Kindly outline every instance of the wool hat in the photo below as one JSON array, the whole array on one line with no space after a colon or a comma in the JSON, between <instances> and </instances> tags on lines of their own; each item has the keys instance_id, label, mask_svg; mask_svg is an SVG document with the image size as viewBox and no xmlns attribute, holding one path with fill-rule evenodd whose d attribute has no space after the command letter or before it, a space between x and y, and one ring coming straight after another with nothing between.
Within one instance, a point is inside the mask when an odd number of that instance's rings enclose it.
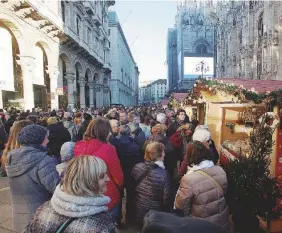
<instances>
[{"instance_id":1,"label":"wool hat","mask_svg":"<svg viewBox=\"0 0 282 233\"><path fill-rule=\"evenodd\" d=\"M23 128L20 132L17 139L19 144L22 145L32 145L30 144L37 145L41 145L47 135L47 131L44 127L34 124L30 125L29 125Z\"/></svg>"},{"instance_id":2,"label":"wool hat","mask_svg":"<svg viewBox=\"0 0 282 233\"><path fill-rule=\"evenodd\" d=\"M61 161L64 162L66 162L70 160L74 157L74 147L75 143L73 142L66 142L62 145L60 153L61 157Z\"/></svg>"},{"instance_id":3,"label":"wool hat","mask_svg":"<svg viewBox=\"0 0 282 233\"><path fill-rule=\"evenodd\" d=\"M47 121L47 124L50 125L58 123L58 121L57 117L49 117Z\"/></svg>"},{"instance_id":4,"label":"wool hat","mask_svg":"<svg viewBox=\"0 0 282 233\"><path fill-rule=\"evenodd\" d=\"M209 141L211 139L211 135L209 131L205 129L198 129L194 132L192 140L195 141L206 142Z\"/></svg>"}]
</instances>

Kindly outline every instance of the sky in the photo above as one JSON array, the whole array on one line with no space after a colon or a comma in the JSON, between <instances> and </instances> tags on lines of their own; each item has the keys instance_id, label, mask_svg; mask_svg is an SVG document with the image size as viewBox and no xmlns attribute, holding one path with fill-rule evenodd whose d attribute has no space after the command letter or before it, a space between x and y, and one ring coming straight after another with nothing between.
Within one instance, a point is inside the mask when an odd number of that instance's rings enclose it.
<instances>
[{"instance_id":1,"label":"sky","mask_svg":"<svg viewBox=\"0 0 282 233\"><path fill-rule=\"evenodd\" d=\"M115 11L116 11L124 33L140 72L139 80L144 81L155 80L160 78L167 79L167 69L165 64L166 60L166 52L167 30L173 26L175 22L175 17L177 9L177 1L175 0L167 1L169 0L160 1L162 0L138 1L134 0L130 1L116 0L115 5L109 9Z\"/></svg>"}]
</instances>

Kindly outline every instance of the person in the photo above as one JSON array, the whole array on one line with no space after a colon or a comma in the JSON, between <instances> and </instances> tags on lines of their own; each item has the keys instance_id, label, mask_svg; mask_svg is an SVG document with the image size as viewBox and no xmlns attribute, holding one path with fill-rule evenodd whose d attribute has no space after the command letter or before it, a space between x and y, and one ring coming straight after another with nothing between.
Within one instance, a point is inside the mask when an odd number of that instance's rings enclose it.
<instances>
[{"instance_id":1,"label":"person","mask_svg":"<svg viewBox=\"0 0 282 233\"><path fill-rule=\"evenodd\" d=\"M91 233L95 232L100 233L115 233L115 227L111 220L107 206L111 199L103 194L107 191L107 183L110 179L107 175L107 167L103 161L103 160L93 156L80 156L69 161L69 166L61 183L57 186L51 201L48 201L38 209L34 218L28 225L23 233L55 232L68 221L69 225L65 228L64 233L71 233L76 232Z\"/></svg>"},{"instance_id":2,"label":"person","mask_svg":"<svg viewBox=\"0 0 282 233\"><path fill-rule=\"evenodd\" d=\"M75 156L85 155L89 155L98 157L104 160L108 168L107 175L109 176L110 180L107 185L108 185L108 189L105 195L110 197L111 201L108 206L112 217L115 222L118 211L118 205L120 201L120 191L123 187L123 178L124 180L122 169L114 146L110 145L108 141L111 129L110 123L106 118L99 117L91 121L84 135L84 140L80 141L75 144L74 152Z\"/></svg>"},{"instance_id":3,"label":"person","mask_svg":"<svg viewBox=\"0 0 282 233\"><path fill-rule=\"evenodd\" d=\"M72 117L68 116L70 117L67 117L63 123L64 127L68 130L71 137L71 141L74 141L78 132L76 125L72 122ZM65 116L68 113L70 116L70 113L68 112L65 112Z\"/></svg>"},{"instance_id":4,"label":"person","mask_svg":"<svg viewBox=\"0 0 282 233\"><path fill-rule=\"evenodd\" d=\"M81 122L81 118L82 116L80 112L76 113L75 114L74 123L78 128L80 126Z\"/></svg>"},{"instance_id":5,"label":"person","mask_svg":"<svg viewBox=\"0 0 282 233\"><path fill-rule=\"evenodd\" d=\"M110 120L116 119L115 120L119 117L117 117L117 113L115 109L111 109L105 116L107 118Z\"/></svg>"},{"instance_id":6,"label":"person","mask_svg":"<svg viewBox=\"0 0 282 233\"><path fill-rule=\"evenodd\" d=\"M142 148L146 140L145 134L139 126L139 124L134 122L131 122L127 125L129 126L131 130L131 134L134 139L134 142L138 145L139 145L140 148Z\"/></svg>"},{"instance_id":7,"label":"person","mask_svg":"<svg viewBox=\"0 0 282 233\"><path fill-rule=\"evenodd\" d=\"M212 154L207 152L208 150L201 142L195 141L190 143L192 152L190 154L187 158L189 167L187 172L181 180L179 188L175 199L174 208L182 210L184 212L184 216L191 216L204 219L217 224L228 230L229 213L224 195L227 189L227 179L225 171L220 167L213 164L212 159Z\"/></svg>"},{"instance_id":8,"label":"person","mask_svg":"<svg viewBox=\"0 0 282 233\"><path fill-rule=\"evenodd\" d=\"M134 205L132 205L129 216L130 217L129 221L132 221L138 224L142 224L144 217L148 211L152 210L165 211L169 211L172 206L172 199L171 186L168 172L165 169L163 162L165 154L165 146L162 144L157 142L153 142L147 145L145 153L145 163L139 163L135 165L132 171L132 176L135 194L135 198Z\"/></svg>"},{"instance_id":9,"label":"person","mask_svg":"<svg viewBox=\"0 0 282 233\"><path fill-rule=\"evenodd\" d=\"M120 156L121 154L120 160L122 168L124 175L124 186L126 190L126 202L127 216L129 213L128 209L131 204L132 206L132 202L134 193L132 193L131 174L133 167L138 163L142 162L144 160L143 159L140 155L140 147L136 144L131 136L131 131L128 125L121 126L120 133L120 135L121 135L118 140L119 141L120 149ZM117 219L117 223L120 223L121 219L121 212L119 215L120 219ZM122 208L122 203L120 203L120 210L119 208L120 212Z\"/></svg>"},{"instance_id":10,"label":"person","mask_svg":"<svg viewBox=\"0 0 282 233\"><path fill-rule=\"evenodd\" d=\"M38 118L37 115L28 115L26 119L31 121L35 124L39 123L38 122Z\"/></svg>"},{"instance_id":11,"label":"person","mask_svg":"<svg viewBox=\"0 0 282 233\"><path fill-rule=\"evenodd\" d=\"M60 178L56 168L54 159L49 156L47 152L48 150L47 146L48 142L47 130L39 125L32 124L24 127L20 132L17 139L20 146L18 149L14 149L9 152L7 158L6 169L9 180L10 189L12 198L13 228L14 232L22 232L26 226L33 217L38 207L51 198L56 186L60 182Z\"/></svg>"},{"instance_id":12,"label":"person","mask_svg":"<svg viewBox=\"0 0 282 233\"><path fill-rule=\"evenodd\" d=\"M129 123L127 117L127 113L123 108L119 113L119 117L120 125L125 125Z\"/></svg>"},{"instance_id":13,"label":"person","mask_svg":"<svg viewBox=\"0 0 282 233\"><path fill-rule=\"evenodd\" d=\"M186 111L182 109L178 109L176 115L176 119L177 117L176 121L175 121L168 126L167 134L167 138L169 138L176 132L179 127L188 123L189 123L189 121L185 121L186 115Z\"/></svg>"},{"instance_id":14,"label":"person","mask_svg":"<svg viewBox=\"0 0 282 233\"><path fill-rule=\"evenodd\" d=\"M64 126L62 122L59 122L57 117L51 117L47 119L48 126L47 128L49 132L48 141L49 139L48 145L47 145L50 151L50 153L56 160L58 165L61 161L60 160L60 154L61 146L66 142L71 141L71 136L69 132Z\"/></svg>"},{"instance_id":15,"label":"person","mask_svg":"<svg viewBox=\"0 0 282 233\"><path fill-rule=\"evenodd\" d=\"M17 140L17 138L21 130L28 125L30 125L34 123L28 120L23 120L15 123L12 127L10 131L10 135L8 136L8 140L5 146L1 159L1 175L2 177L6 177L7 176L6 171L6 166L7 158L8 154L11 150L19 148L20 146Z\"/></svg>"},{"instance_id":16,"label":"person","mask_svg":"<svg viewBox=\"0 0 282 233\"><path fill-rule=\"evenodd\" d=\"M92 116L91 115L87 113L83 113L83 121L80 126L76 137L75 141L79 141L83 139L83 136L86 130L92 119Z\"/></svg>"},{"instance_id":17,"label":"person","mask_svg":"<svg viewBox=\"0 0 282 233\"><path fill-rule=\"evenodd\" d=\"M164 113L158 113L156 117L157 124L165 124L166 122L166 114Z\"/></svg>"},{"instance_id":18,"label":"person","mask_svg":"<svg viewBox=\"0 0 282 233\"><path fill-rule=\"evenodd\" d=\"M61 178L62 177L63 177L65 173L68 166L68 161L72 159L74 156L74 147L75 143L73 142L66 142L62 145L60 153L61 157L61 163L57 165L56 164L56 168Z\"/></svg>"},{"instance_id":19,"label":"person","mask_svg":"<svg viewBox=\"0 0 282 233\"><path fill-rule=\"evenodd\" d=\"M170 109L166 109L165 114L166 112L166 123L165 123L167 127L174 122L174 110Z\"/></svg>"},{"instance_id":20,"label":"person","mask_svg":"<svg viewBox=\"0 0 282 233\"><path fill-rule=\"evenodd\" d=\"M183 158L186 153L186 146L191 140L192 142L192 136L194 132L194 127L192 124L188 123L188 124L183 125L177 129L177 130L169 139L170 143L171 142L174 149L175 157L176 157L178 161L182 162Z\"/></svg>"},{"instance_id":21,"label":"person","mask_svg":"<svg viewBox=\"0 0 282 233\"><path fill-rule=\"evenodd\" d=\"M145 116L141 115L140 116L140 121L139 126L145 134L145 138L148 139L151 134L151 128L149 123L150 121L150 116L146 115Z\"/></svg>"},{"instance_id":22,"label":"person","mask_svg":"<svg viewBox=\"0 0 282 233\"><path fill-rule=\"evenodd\" d=\"M118 120L112 119L113 120L109 120L111 127L111 134L109 138L109 143L115 147L118 157L120 158L120 144L118 139L119 133L120 127L119 129L119 124Z\"/></svg>"}]
</instances>

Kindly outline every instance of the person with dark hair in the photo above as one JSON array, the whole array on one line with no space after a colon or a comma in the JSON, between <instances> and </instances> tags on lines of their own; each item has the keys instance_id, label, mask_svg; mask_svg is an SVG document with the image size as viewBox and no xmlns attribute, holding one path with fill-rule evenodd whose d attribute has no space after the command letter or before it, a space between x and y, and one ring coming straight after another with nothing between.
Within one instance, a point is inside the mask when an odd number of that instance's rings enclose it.
<instances>
[{"instance_id":1,"label":"person with dark hair","mask_svg":"<svg viewBox=\"0 0 282 233\"><path fill-rule=\"evenodd\" d=\"M32 124L24 127L19 134L17 140L20 145L20 147L9 152L7 158L6 167L7 175L9 178L10 189L12 197L13 209L13 228L14 232L22 232L29 222L34 216L36 211L42 204L50 199L57 185L60 181L60 178L56 168L54 160L48 154L48 150L47 146L48 142L48 133L46 129L38 125Z\"/></svg>"},{"instance_id":2,"label":"person with dark hair","mask_svg":"<svg viewBox=\"0 0 282 233\"><path fill-rule=\"evenodd\" d=\"M187 152L190 150L189 156L187 157L188 165L188 170L181 180L180 186L175 199L174 208L183 210L185 216L193 216L197 218L201 218L219 225L228 230L229 215L228 208L226 204L225 195L227 188L227 179L225 171L220 167L215 165L212 161L212 154L208 152L208 149L201 142L195 141L187 144Z\"/></svg>"},{"instance_id":3,"label":"person with dark hair","mask_svg":"<svg viewBox=\"0 0 282 233\"><path fill-rule=\"evenodd\" d=\"M197 119L193 119L191 122L192 126L193 124L195 128L199 125L199 121Z\"/></svg>"},{"instance_id":4,"label":"person with dark hair","mask_svg":"<svg viewBox=\"0 0 282 233\"><path fill-rule=\"evenodd\" d=\"M75 138L75 141L79 141L83 139L83 136L86 131L88 126L90 123L92 119L92 116L91 115L87 113L83 113L83 121L80 126L78 130L78 132Z\"/></svg>"},{"instance_id":5,"label":"person with dark hair","mask_svg":"<svg viewBox=\"0 0 282 233\"><path fill-rule=\"evenodd\" d=\"M64 127L69 131L71 137L71 141L75 141L77 133L78 133L77 127L75 125L72 121L72 117L68 116L70 117L67 117L65 121L63 123ZM67 113L69 112L64 112Z\"/></svg>"},{"instance_id":6,"label":"person with dark hair","mask_svg":"<svg viewBox=\"0 0 282 233\"><path fill-rule=\"evenodd\" d=\"M27 120L29 120L33 122L35 124L39 123L38 122L38 120L37 116L33 115L28 115Z\"/></svg>"},{"instance_id":7,"label":"person with dark hair","mask_svg":"<svg viewBox=\"0 0 282 233\"><path fill-rule=\"evenodd\" d=\"M107 174L109 176L110 180L107 185L107 191L105 195L110 197L111 201L108 206L111 215L114 222L117 216L118 210L118 205L120 201L120 191L123 187L123 174L121 166L114 146L110 145L108 142L111 130L111 126L108 120L102 117L98 117L90 122L84 135L83 140L76 143L75 145L74 152L75 156L86 155L99 157L99 158L103 159L106 164L108 169Z\"/></svg>"},{"instance_id":8,"label":"person with dark hair","mask_svg":"<svg viewBox=\"0 0 282 233\"><path fill-rule=\"evenodd\" d=\"M168 129L166 134L167 138L169 138L176 132L179 127L185 124L189 123L189 118L188 116L188 120L186 116L187 116L186 111L182 109L178 109L176 115L176 121L175 121L168 126Z\"/></svg>"}]
</instances>

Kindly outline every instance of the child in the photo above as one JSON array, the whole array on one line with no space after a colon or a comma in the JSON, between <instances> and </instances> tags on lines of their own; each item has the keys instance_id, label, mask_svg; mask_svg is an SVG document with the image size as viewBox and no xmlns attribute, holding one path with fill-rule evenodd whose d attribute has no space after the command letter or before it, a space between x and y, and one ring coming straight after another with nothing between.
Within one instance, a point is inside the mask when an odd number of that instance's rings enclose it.
<instances>
[{"instance_id":1,"label":"child","mask_svg":"<svg viewBox=\"0 0 282 233\"><path fill-rule=\"evenodd\" d=\"M74 156L74 147L75 143L73 142L65 142L62 146L60 151L61 159L62 163L58 164L56 167L57 170L61 178L62 177L63 177L68 165L68 161L72 159Z\"/></svg>"}]
</instances>

